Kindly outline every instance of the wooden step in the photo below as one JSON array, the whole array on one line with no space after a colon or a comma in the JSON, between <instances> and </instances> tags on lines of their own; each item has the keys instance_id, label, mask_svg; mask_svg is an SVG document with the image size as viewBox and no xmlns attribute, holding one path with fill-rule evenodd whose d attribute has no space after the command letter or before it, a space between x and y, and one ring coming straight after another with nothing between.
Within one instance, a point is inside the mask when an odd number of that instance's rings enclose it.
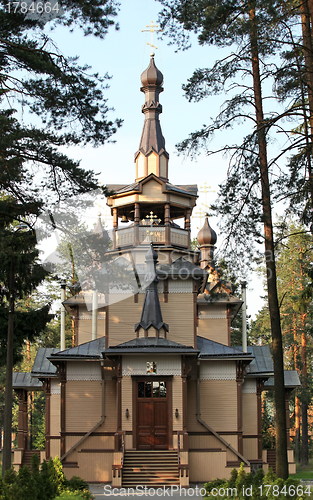
<instances>
[{"instance_id":1,"label":"wooden step","mask_svg":"<svg viewBox=\"0 0 313 500\"><path fill-rule=\"evenodd\" d=\"M35 454L36 455L40 458L40 451L38 450L25 450L23 454L22 462L22 466L24 466L31 467L32 463L32 458Z\"/></svg>"},{"instance_id":2,"label":"wooden step","mask_svg":"<svg viewBox=\"0 0 313 500\"><path fill-rule=\"evenodd\" d=\"M158 486L179 484L178 459L178 455L176 451L160 450L130 450L132 451L125 451L122 474L122 482L123 486L134 487L137 485L151 485L155 487Z\"/></svg>"}]
</instances>

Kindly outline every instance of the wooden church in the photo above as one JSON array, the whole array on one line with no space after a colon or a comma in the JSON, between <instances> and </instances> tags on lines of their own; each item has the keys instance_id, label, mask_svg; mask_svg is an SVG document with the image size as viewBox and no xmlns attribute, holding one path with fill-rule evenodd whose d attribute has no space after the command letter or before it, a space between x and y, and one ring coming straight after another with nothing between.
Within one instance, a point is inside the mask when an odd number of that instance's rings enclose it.
<instances>
[{"instance_id":1,"label":"wooden church","mask_svg":"<svg viewBox=\"0 0 313 500\"><path fill-rule=\"evenodd\" d=\"M40 452L42 459L60 456L67 477L77 475L90 482L111 483L116 486L179 484L183 486L216 478L228 478L232 469L244 463L246 470L268 466L269 455L262 447L262 391L270 388L273 366L268 346L233 347L230 341L231 323L243 304L220 280L214 269L213 256L217 236L206 219L198 235L198 250L191 250L190 233L191 215L197 199L197 185L174 185L169 182L168 171L169 156L166 150L159 119L162 107L158 99L162 89L163 76L151 55L149 66L141 75L141 89L145 97L143 106L144 122L139 148L135 156L135 180L132 185L108 185L108 202L113 218L113 239L108 254L129 259L131 249L136 247L144 284L146 275L150 276L149 282L123 299L100 304L90 312L81 293L64 301L64 306L74 319L76 335L73 347L66 349L39 348L31 373L14 373L14 386L19 398L18 446L14 453L15 468L26 462L35 450L29 450L27 407L27 391L43 390L46 398L46 448ZM295 372L286 374L286 402L291 391L299 382ZM293 454L289 449L290 471L294 471Z\"/></svg>"}]
</instances>

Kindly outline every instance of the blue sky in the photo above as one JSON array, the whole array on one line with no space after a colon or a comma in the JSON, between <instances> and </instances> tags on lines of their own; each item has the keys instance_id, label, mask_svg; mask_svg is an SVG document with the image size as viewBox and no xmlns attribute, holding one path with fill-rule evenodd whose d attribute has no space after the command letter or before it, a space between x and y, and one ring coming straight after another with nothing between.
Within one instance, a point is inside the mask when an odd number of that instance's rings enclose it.
<instances>
[{"instance_id":1,"label":"blue sky","mask_svg":"<svg viewBox=\"0 0 313 500\"><path fill-rule=\"evenodd\" d=\"M76 30L71 34L65 28L58 28L52 35L60 50L67 55L79 55L81 63L87 63L92 66L93 72L108 73L112 77L109 83L110 87L107 92L108 104L115 108L111 118L119 117L125 121L113 139L117 142L95 149L91 147L77 148L70 148L67 154L81 161L81 165L98 172L103 183L133 183L135 173L133 159L139 143L143 122L141 107L144 101L144 96L140 89L140 74L148 66L151 49L146 42L150 41L150 34L141 31L148 24L156 20L161 4L153 0L122 0L121 10L118 16L120 31L112 29L104 40L83 36ZM176 155L175 144L187 137L189 133L198 129L219 111L224 97L211 97L199 103L189 103L183 95L182 86L192 74L194 69L212 65L220 56L222 51L212 47L201 47L195 42L189 50L177 53L174 46L168 46L166 40L162 41L155 38L155 43L158 47L155 58L156 63L164 76L164 91L159 98L164 109L160 119L166 143L166 148L170 155L169 174L171 183L197 183L200 188L204 185L210 186L207 193L201 193L195 213L205 210L204 205L212 203L217 194L218 186L226 177L228 161L220 155L209 157L202 155L195 161ZM248 298L248 314L254 314L260 306L259 294L264 294L260 280L254 275L247 278L249 283ZM195 217L193 221L193 235L202 226L203 218ZM223 139L217 136L213 144L217 147L222 143ZM213 219L211 223L216 229L218 221Z\"/></svg>"}]
</instances>

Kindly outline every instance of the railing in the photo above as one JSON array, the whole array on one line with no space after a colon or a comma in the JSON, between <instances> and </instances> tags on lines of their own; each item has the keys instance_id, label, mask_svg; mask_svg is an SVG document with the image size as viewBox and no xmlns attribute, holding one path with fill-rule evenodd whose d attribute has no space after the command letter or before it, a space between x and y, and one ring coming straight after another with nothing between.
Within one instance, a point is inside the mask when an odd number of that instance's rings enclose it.
<instances>
[{"instance_id":1,"label":"railing","mask_svg":"<svg viewBox=\"0 0 313 500\"><path fill-rule=\"evenodd\" d=\"M145 243L171 244L187 248L189 247L189 238L190 240L189 230L167 226L133 226L117 230L113 235L115 239L114 244L114 248L138 245Z\"/></svg>"},{"instance_id":2,"label":"railing","mask_svg":"<svg viewBox=\"0 0 313 500\"><path fill-rule=\"evenodd\" d=\"M188 433L185 431L177 431L177 442L178 460L178 464L179 476L180 486L189 486L189 474L188 451ZM182 456L183 453L183 458Z\"/></svg>"},{"instance_id":3,"label":"railing","mask_svg":"<svg viewBox=\"0 0 313 500\"><path fill-rule=\"evenodd\" d=\"M112 486L121 486L122 482L122 472L124 459L125 449L125 431L119 431L115 433L115 447L114 458L112 468Z\"/></svg>"}]
</instances>

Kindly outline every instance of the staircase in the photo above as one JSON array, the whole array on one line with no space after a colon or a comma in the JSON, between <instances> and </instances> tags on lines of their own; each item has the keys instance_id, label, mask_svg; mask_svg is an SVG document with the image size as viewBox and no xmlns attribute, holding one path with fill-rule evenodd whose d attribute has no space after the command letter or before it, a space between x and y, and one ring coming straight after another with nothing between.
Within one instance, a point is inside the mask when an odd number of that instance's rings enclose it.
<instances>
[{"instance_id":1,"label":"staircase","mask_svg":"<svg viewBox=\"0 0 313 500\"><path fill-rule=\"evenodd\" d=\"M267 450L267 462L269 466L273 471L275 474L276 470L276 450Z\"/></svg>"},{"instance_id":2,"label":"staircase","mask_svg":"<svg viewBox=\"0 0 313 500\"><path fill-rule=\"evenodd\" d=\"M22 466L26 466L30 468L31 468L32 462L32 458L35 454L36 455L40 458L40 451L38 450L25 450L23 454L22 462Z\"/></svg>"},{"instance_id":3,"label":"staircase","mask_svg":"<svg viewBox=\"0 0 313 500\"><path fill-rule=\"evenodd\" d=\"M177 451L170 451L164 450L154 451L125 451L122 474L122 487L135 487L138 485L158 486L179 484L178 459Z\"/></svg>"}]
</instances>

